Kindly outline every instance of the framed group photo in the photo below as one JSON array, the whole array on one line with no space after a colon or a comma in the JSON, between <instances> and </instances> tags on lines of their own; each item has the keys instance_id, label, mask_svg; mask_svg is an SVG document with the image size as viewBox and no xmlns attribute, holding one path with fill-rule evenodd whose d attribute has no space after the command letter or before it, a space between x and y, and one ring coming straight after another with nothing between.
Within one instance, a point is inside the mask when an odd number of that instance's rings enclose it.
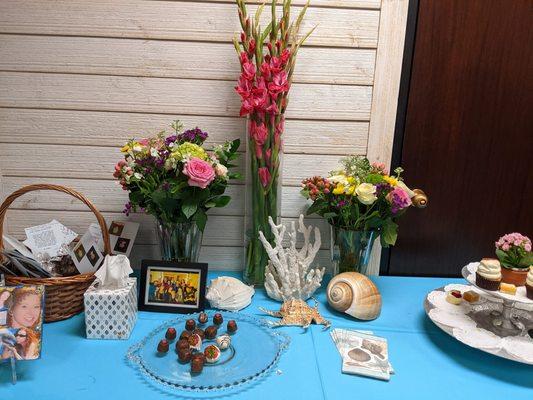
<instances>
[{"instance_id":1,"label":"framed group photo","mask_svg":"<svg viewBox=\"0 0 533 400\"><path fill-rule=\"evenodd\" d=\"M173 313L192 313L204 310L207 273L208 265L205 263L182 263L170 261L154 260L142 260L140 283L140 293L138 303L138 309L144 311L166 312Z\"/></svg>"}]
</instances>

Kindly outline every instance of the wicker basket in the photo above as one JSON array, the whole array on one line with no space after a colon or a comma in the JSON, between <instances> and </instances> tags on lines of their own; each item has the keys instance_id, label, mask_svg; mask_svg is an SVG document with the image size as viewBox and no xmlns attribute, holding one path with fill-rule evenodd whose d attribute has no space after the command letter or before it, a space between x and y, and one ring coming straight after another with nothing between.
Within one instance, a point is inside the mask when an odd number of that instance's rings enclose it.
<instances>
[{"instance_id":1,"label":"wicker basket","mask_svg":"<svg viewBox=\"0 0 533 400\"><path fill-rule=\"evenodd\" d=\"M95 279L93 273L89 273L66 277L42 278L31 278L6 275L6 284L11 285L17 285L21 284L30 285L44 285L46 294L45 313L45 322L52 322L67 319L83 311L83 294ZM104 255L111 254L109 235L104 218L91 202L84 196L72 189L58 185L48 184L36 184L26 186L14 192L6 198L0 207L0 249L4 248L2 237L4 220L8 208L15 199L28 192L42 190L52 190L62 192L70 195L80 200L87 205L95 215L102 231L104 246Z\"/></svg>"}]
</instances>

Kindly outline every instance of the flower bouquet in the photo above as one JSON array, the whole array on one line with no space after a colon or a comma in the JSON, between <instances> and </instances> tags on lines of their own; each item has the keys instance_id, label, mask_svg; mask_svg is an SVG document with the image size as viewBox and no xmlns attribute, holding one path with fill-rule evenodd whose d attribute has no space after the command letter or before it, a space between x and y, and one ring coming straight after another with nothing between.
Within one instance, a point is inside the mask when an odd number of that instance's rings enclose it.
<instances>
[{"instance_id":1,"label":"flower bouquet","mask_svg":"<svg viewBox=\"0 0 533 400\"><path fill-rule=\"evenodd\" d=\"M237 156L236 152L240 144L239 139L215 147L213 153L208 153L202 146L209 135L198 128L182 131L183 127L179 120L171 124L175 132L169 136L162 132L153 137L140 140L133 139L120 149L125 158L116 164L114 175L120 182L123 189L129 191L129 201L123 210L126 215L138 209L154 216L157 221L157 230L160 240L162 256L165 260L197 261L203 232L208 218L206 213L210 208L227 206L231 198L224 194L229 180L240 177L235 173L228 172L228 169L234 167L231 163Z\"/></svg>"},{"instance_id":2,"label":"flower bouquet","mask_svg":"<svg viewBox=\"0 0 533 400\"><path fill-rule=\"evenodd\" d=\"M308 32L303 38L298 38L299 29L308 5L303 8L295 21L290 21L291 0L283 0L281 19L276 18L277 0L272 1L271 12L271 21L262 32L259 22L265 4L259 6L253 19L248 16L245 0L237 0L239 18L242 29L240 39L234 38L234 44L240 60L241 72L236 90L241 98L240 116L249 117L247 138L249 183L247 189L247 202L251 204L251 211L247 213L247 239L244 278L247 283L262 285L268 257L259 239L258 232L262 231L269 242L273 243L273 236L268 221L269 216L277 222L280 208L278 196L280 183L279 174L281 161L282 143L281 139L284 129L284 117L298 50L312 31Z\"/></svg>"},{"instance_id":3,"label":"flower bouquet","mask_svg":"<svg viewBox=\"0 0 533 400\"><path fill-rule=\"evenodd\" d=\"M395 244L398 230L398 220L410 206L425 207L428 199L421 190L408 188L401 177L402 168L396 168L393 175L389 175L383 164L371 164L367 158L360 156L351 156L341 159L342 168L331 172L327 178L317 176L303 180L301 194L313 202L307 211L308 215L315 213L327 219L332 228L331 237L332 259L335 273L355 270L366 275L372 247L376 238L380 237L382 246L387 247Z\"/></svg>"},{"instance_id":4,"label":"flower bouquet","mask_svg":"<svg viewBox=\"0 0 533 400\"><path fill-rule=\"evenodd\" d=\"M495 243L496 250L495 251L502 267L502 282L513 284L517 286L525 286L527 275L529 268L533 263L532 241L529 238L519 233L510 233L499 238Z\"/></svg>"}]
</instances>

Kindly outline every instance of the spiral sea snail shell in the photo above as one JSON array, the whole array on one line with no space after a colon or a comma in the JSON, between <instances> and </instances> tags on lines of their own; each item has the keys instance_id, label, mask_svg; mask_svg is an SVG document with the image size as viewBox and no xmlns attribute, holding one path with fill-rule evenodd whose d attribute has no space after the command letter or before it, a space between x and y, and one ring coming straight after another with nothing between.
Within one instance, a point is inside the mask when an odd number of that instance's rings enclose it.
<instances>
[{"instance_id":1,"label":"spiral sea snail shell","mask_svg":"<svg viewBox=\"0 0 533 400\"><path fill-rule=\"evenodd\" d=\"M376 318L380 315L382 301L380 293L374 283L364 275L356 272L345 272L334 277L329 283L327 289L327 299L331 307L338 311L343 312L361 320L372 320Z\"/></svg>"}]
</instances>

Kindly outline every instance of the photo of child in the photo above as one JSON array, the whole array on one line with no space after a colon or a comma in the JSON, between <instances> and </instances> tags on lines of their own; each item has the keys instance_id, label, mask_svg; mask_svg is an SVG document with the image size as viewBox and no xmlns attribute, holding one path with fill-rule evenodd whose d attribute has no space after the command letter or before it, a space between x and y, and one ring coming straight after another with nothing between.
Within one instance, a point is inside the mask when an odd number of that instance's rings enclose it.
<instances>
[{"instance_id":1,"label":"photo of child","mask_svg":"<svg viewBox=\"0 0 533 400\"><path fill-rule=\"evenodd\" d=\"M41 337L43 317L44 299L44 286L18 286L16 287L0 287L0 359L6 359L14 357L18 360L30 360L39 358L41 347Z\"/></svg>"},{"instance_id":2,"label":"photo of child","mask_svg":"<svg viewBox=\"0 0 533 400\"><path fill-rule=\"evenodd\" d=\"M198 307L199 299L200 271L184 271L166 270L162 268L149 268L148 272L149 282L147 286L145 302L148 305L161 305L181 307L189 307L193 308Z\"/></svg>"}]
</instances>

